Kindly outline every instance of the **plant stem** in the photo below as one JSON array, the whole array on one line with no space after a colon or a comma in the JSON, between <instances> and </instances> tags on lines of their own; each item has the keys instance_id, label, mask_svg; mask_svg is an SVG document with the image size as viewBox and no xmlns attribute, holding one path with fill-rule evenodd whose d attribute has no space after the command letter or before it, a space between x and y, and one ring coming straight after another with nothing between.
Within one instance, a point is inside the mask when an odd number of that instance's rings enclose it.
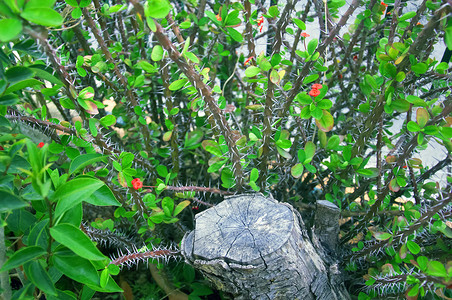
<instances>
[{"instance_id":1,"label":"plant stem","mask_svg":"<svg viewBox=\"0 0 452 300\"><path fill-rule=\"evenodd\" d=\"M3 271L5 272L0 273L0 281L1 285L0 286L3 290L2 296L3 298L1 299L7 300L11 299L12 291L11 292L11 287L9 281L9 272L7 271ZM5 242L4 227L0 225L0 266L3 266L6 261L6 247Z\"/></svg>"}]
</instances>

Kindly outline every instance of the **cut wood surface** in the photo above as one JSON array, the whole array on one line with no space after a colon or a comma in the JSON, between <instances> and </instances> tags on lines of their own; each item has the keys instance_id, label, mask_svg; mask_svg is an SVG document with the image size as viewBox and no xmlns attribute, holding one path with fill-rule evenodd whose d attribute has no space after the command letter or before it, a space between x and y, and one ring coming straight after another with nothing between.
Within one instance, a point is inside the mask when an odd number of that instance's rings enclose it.
<instances>
[{"instance_id":1,"label":"cut wood surface","mask_svg":"<svg viewBox=\"0 0 452 300\"><path fill-rule=\"evenodd\" d=\"M323 250L318 240L312 242L298 213L288 204L278 202L271 198L267 198L260 194L245 194L228 197L221 203L197 215L195 230L185 236L182 243L182 250L187 262L204 273L216 288L222 290L235 299L350 299L336 272L330 272L330 267L325 263Z\"/></svg>"}]
</instances>

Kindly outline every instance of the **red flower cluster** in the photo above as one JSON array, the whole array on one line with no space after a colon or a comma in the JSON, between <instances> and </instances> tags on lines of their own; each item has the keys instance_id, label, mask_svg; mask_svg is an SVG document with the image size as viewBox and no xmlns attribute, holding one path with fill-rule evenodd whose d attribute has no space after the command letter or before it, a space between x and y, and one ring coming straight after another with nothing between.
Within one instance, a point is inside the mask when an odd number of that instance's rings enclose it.
<instances>
[{"instance_id":1,"label":"red flower cluster","mask_svg":"<svg viewBox=\"0 0 452 300\"><path fill-rule=\"evenodd\" d=\"M41 148L45 145L44 142L40 142L38 145L38 148Z\"/></svg>"},{"instance_id":2,"label":"red flower cluster","mask_svg":"<svg viewBox=\"0 0 452 300\"><path fill-rule=\"evenodd\" d=\"M322 85L320 84L313 84L312 87L311 91L309 93L310 96L315 97L319 96L320 94L320 90L322 87Z\"/></svg>"},{"instance_id":3,"label":"red flower cluster","mask_svg":"<svg viewBox=\"0 0 452 300\"><path fill-rule=\"evenodd\" d=\"M264 17L262 16L258 18L257 19L257 23L259 30L259 32L262 32L263 27Z\"/></svg>"},{"instance_id":4,"label":"red flower cluster","mask_svg":"<svg viewBox=\"0 0 452 300\"><path fill-rule=\"evenodd\" d=\"M143 184L139 178L136 178L131 181L133 188L137 190L143 187Z\"/></svg>"},{"instance_id":5,"label":"red flower cluster","mask_svg":"<svg viewBox=\"0 0 452 300\"><path fill-rule=\"evenodd\" d=\"M250 56L252 57L247 58L244 63L244 67L245 66L254 58L254 56Z\"/></svg>"},{"instance_id":6,"label":"red flower cluster","mask_svg":"<svg viewBox=\"0 0 452 300\"><path fill-rule=\"evenodd\" d=\"M3 151L4 150L3 146L0 145L0 151Z\"/></svg>"},{"instance_id":7,"label":"red flower cluster","mask_svg":"<svg viewBox=\"0 0 452 300\"><path fill-rule=\"evenodd\" d=\"M304 32L303 33L302 31L301 36L305 38L310 36L308 33Z\"/></svg>"}]
</instances>

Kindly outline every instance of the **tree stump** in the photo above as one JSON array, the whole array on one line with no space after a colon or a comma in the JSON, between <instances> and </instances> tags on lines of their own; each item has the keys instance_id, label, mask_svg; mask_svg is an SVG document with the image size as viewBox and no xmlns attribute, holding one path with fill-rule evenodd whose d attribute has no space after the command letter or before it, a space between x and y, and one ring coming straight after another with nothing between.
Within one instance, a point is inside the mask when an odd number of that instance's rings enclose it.
<instances>
[{"instance_id":1,"label":"tree stump","mask_svg":"<svg viewBox=\"0 0 452 300\"><path fill-rule=\"evenodd\" d=\"M289 204L281 203L260 194L245 194L228 197L221 203L197 215L195 229L184 236L181 247L186 261L202 272L216 288L223 291L234 299L329 299L350 299L338 275L337 266L327 266L324 251L314 233L310 237L299 214Z\"/></svg>"}]
</instances>

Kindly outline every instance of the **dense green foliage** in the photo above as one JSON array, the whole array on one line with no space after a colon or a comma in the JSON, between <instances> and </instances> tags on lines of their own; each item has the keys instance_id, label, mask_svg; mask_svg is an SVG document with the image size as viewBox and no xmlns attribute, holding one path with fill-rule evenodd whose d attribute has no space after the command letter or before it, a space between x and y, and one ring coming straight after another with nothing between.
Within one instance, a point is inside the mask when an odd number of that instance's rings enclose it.
<instances>
[{"instance_id":1,"label":"dense green foliage","mask_svg":"<svg viewBox=\"0 0 452 300\"><path fill-rule=\"evenodd\" d=\"M159 298L169 293L173 299L197 299L215 292L190 266L168 260L179 255L177 247L184 233L193 228L194 214L221 201L223 195L241 192L261 192L293 205L302 212L307 224L311 224L316 199L327 199L342 209L341 249L337 254L350 293L360 300L377 297L449 299L452 273L451 184L452 112L451 77L452 22L450 1L420 1L416 6L408 1L310 1L266 7L258 1L168 1L30 0L0 0L0 215L2 222L0 241L1 286L5 299L30 299L45 294L46 299L90 299L94 293L124 293L125 297ZM130 273L123 266L149 260L149 270L141 265L138 273L153 275L140 286L133 286ZM430 166L423 161L429 146L442 158ZM439 49L446 49L442 62L431 54ZM318 25L320 32L308 31Z\"/></svg>"}]
</instances>

